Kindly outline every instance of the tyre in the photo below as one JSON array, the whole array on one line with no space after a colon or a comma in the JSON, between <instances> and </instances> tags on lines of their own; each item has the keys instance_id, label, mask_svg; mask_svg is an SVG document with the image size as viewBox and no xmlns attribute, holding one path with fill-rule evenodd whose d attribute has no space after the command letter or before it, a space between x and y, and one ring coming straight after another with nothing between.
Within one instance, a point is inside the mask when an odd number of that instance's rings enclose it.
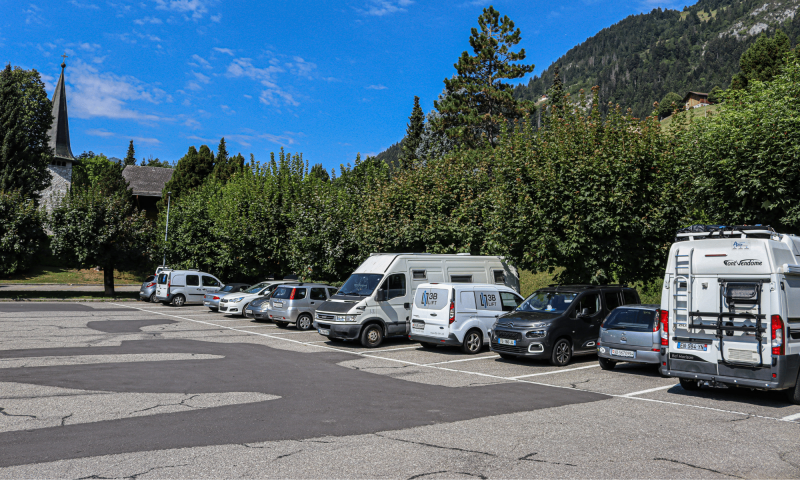
<instances>
[{"instance_id":1,"label":"tyre","mask_svg":"<svg viewBox=\"0 0 800 480\"><path fill-rule=\"evenodd\" d=\"M437 344L425 342L421 342L421 346L426 349L435 349L437 346Z\"/></svg>"},{"instance_id":2,"label":"tyre","mask_svg":"<svg viewBox=\"0 0 800 480\"><path fill-rule=\"evenodd\" d=\"M154 292L149 298L148 301L151 303L158 303L158 301Z\"/></svg>"},{"instance_id":3,"label":"tyre","mask_svg":"<svg viewBox=\"0 0 800 480\"><path fill-rule=\"evenodd\" d=\"M172 305L176 307L182 307L185 303L185 298L184 296L179 294L174 297L173 298L171 302Z\"/></svg>"},{"instance_id":4,"label":"tyre","mask_svg":"<svg viewBox=\"0 0 800 480\"><path fill-rule=\"evenodd\" d=\"M793 404L800 404L800 374L796 383L796 385L792 388L786 390L786 397L789 402Z\"/></svg>"},{"instance_id":5,"label":"tyre","mask_svg":"<svg viewBox=\"0 0 800 480\"><path fill-rule=\"evenodd\" d=\"M598 359L601 369L606 370L613 370L617 362L616 361L605 358L599 357Z\"/></svg>"},{"instance_id":6,"label":"tyre","mask_svg":"<svg viewBox=\"0 0 800 480\"><path fill-rule=\"evenodd\" d=\"M562 338L557 341L553 347L551 355L550 362L553 366L557 366L559 367L567 365L571 361L572 355L572 346L568 339Z\"/></svg>"},{"instance_id":7,"label":"tyre","mask_svg":"<svg viewBox=\"0 0 800 480\"><path fill-rule=\"evenodd\" d=\"M479 330L475 329L467 332L464 338L462 345L462 351L467 354L471 354L471 355L479 353L483 347L483 333Z\"/></svg>"},{"instance_id":8,"label":"tyre","mask_svg":"<svg viewBox=\"0 0 800 480\"><path fill-rule=\"evenodd\" d=\"M383 332L381 327L377 324L371 324L364 328L361 335L361 344L368 348L374 348L380 346L383 340Z\"/></svg>"},{"instance_id":9,"label":"tyre","mask_svg":"<svg viewBox=\"0 0 800 480\"><path fill-rule=\"evenodd\" d=\"M249 305L249 304L250 303L246 304L241 308L240 314L241 316L246 318L246 314L245 312L246 310Z\"/></svg>"},{"instance_id":10,"label":"tyre","mask_svg":"<svg viewBox=\"0 0 800 480\"><path fill-rule=\"evenodd\" d=\"M514 355L506 353L499 353L500 357L505 360L510 360L510 361L519 359L518 358L518 357Z\"/></svg>"},{"instance_id":11,"label":"tyre","mask_svg":"<svg viewBox=\"0 0 800 480\"><path fill-rule=\"evenodd\" d=\"M689 391L697 391L701 388L697 380L679 378L680 384L683 389Z\"/></svg>"},{"instance_id":12,"label":"tyre","mask_svg":"<svg viewBox=\"0 0 800 480\"><path fill-rule=\"evenodd\" d=\"M280 321L274 321L275 325L280 328L286 328L289 324L288 322Z\"/></svg>"},{"instance_id":13,"label":"tyre","mask_svg":"<svg viewBox=\"0 0 800 480\"><path fill-rule=\"evenodd\" d=\"M306 314L302 314L297 318L296 325L297 330L306 331L312 329L313 321L310 315Z\"/></svg>"}]
</instances>

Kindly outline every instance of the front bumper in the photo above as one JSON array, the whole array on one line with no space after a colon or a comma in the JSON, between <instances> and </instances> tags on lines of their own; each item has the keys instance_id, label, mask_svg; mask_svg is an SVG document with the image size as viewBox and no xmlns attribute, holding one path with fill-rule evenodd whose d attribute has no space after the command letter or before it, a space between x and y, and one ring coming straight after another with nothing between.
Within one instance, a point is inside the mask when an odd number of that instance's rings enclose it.
<instances>
[{"instance_id":1,"label":"front bumper","mask_svg":"<svg viewBox=\"0 0 800 480\"><path fill-rule=\"evenodd\" d=\"M269 320L269 314L268 310L264 310L247 308L245 310L245 316L248 318L252 318L258 320ZM253 312L248 314L248 311Z\"/></svg>"},{"instance_id":2,"label":"front bumper","mask_svg":"<svg viewBox=\"0 0 800 480\"><path fill-rule=\"evenodd\" d=\"M501 329L501 330L496 329L491 332L489 346L491 351L498 353L503 353L521 356L537 358L544 358L549 357L551 350L550 346L547 342L548 336L536 338L527 338L526 333L532 329L526 329L522 331ZM519 334L520 338L514 339L516 345L505 345L498 342L499 338L496 333L499 331Z\"/></svg>"},{"instance_id":3,"label":"front bumper","mask_svg":"<svg viewBox=\"0 0 800 480\"><path fill-rule=\"evenodd\" d=\"M661 358L660 347L658 351L646 350L639 346L622 345L614 344L604 343L597 347L597 355L601 358L605 358L617 361L648 364L661 364ZM635 357L629 357L610 354L612 349L634 352Z\"/></svg>"},{"instance_id":4,"label":"front bumper","mask_svg":"<svg viewBox=\"0 0 800 480\"><path fill-rule=\"evenodd\" d=\"M340 323L320 322L314 321L313 324L314 328L322 335L333 338L348 340L355 340L360 336L361 328L361 323ZM328 334L321 333L320 330L328 330Z\"/></svg>"},{"instance_id":5,"label":"front bumper","mask_svg":"<svg viewBox=\"0 0 800 480\"><path fill-rule=\"evenodd\" d=\"M457 346L461 346L462 344L453 333L449 334L448 338L437 337L415 334L411 333L408 337L410 340L415 341L422 343L425 343L441 345Z\"/></svg>"},{"instance_id":6,"label":"front bumper","mask_svg":"<svg viewBox=\"0 0 800 480\"><path fill-rule=\"evenodd\" d=\"M755 368L749 367L733 367L722 364L718 365L711 363L721 370L725 369L726 373L740 373L742 376L729 374L721 375L679 370L674 369L674 360L668 358L668 353L661 357L662 362L666 361L667 366L661 366L661 373L666 376L719 383L731 386L740 386L752 388L780 390L794 387L797 383L800 370L800 355L773 356L774 364L770 367ZM679 362L680 365L699 362Z\"/></svg>"},{"instance_id":7,"label":"front bumper","mask_svg":"<svg viewBox=\"0 0 800 480\"><path fill-rule=\"evenodd\" d=\"M244 305L243 303L224 303L224 304L220 302L218 307L218 311L222 313L233 314L239 314Z\"/></svg>"}]
</instances>

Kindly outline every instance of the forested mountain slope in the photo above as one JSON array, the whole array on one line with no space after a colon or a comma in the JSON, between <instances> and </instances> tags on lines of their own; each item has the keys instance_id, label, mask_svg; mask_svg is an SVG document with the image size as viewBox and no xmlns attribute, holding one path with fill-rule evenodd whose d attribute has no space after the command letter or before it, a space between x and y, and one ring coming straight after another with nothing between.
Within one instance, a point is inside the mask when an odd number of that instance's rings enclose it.
<instances>
[{"instance_id":1,"label":"forested mountain slope","mask_svg":"<svg viewBox=\"0 0 800 480\"><path fill-rule=\"evenodd\" d=\"M553 83L554 66L558 66L567 91L573 94L596 85L600 86L600 97L605 105L608 101L633 109L634 115L643 117L653 112L653 102L661 100L666 93L673 91L682 95L688 90L709 92L716 86L728 88L732 75L739 71L739 57L763 31L772 36L777 28L783 29L795 46L800 36L800 0L702 0L683 11L658 9L646 14L632 15L598 33L570 50L540 75L515 89L515 97L530 100L539 99Z\"/></svg>"}]
</instances>

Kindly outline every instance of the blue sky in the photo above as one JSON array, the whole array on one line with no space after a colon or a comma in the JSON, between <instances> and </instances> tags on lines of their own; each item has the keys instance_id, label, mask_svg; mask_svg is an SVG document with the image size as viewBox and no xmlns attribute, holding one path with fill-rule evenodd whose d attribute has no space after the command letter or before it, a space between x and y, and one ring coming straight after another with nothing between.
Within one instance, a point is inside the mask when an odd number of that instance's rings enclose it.
<instances>
[{"instance_id":1,"label":"blue sky","mask_svg":"<svg viewBox=\"0 0 800 480\"><path fill-rule=\"evenodd\" d=\"M138 158L153 156L174 163L193 145L209 144L213 150L224 135L230 153L254 154L261 162L273 151L302 152L311 163L322 163L328 170L353 161L357 153L375 155L403 137L415 94L427 113L443 87L443 79L454 74L457 57L469 48L468 39L482 8L490 4L513 20L523 33L521 45L539 72L572 47L628 15L649 11L656 7L682 8L683 4L660 0L605 2L594 0L552 2L484 1L365 0L320 1L110 0L0 0L0 61L41 72L50 95L60 72L61 54L67 52L67 81L72 149L76 155L86 150L124 158L129 140L134 139Z\"/></svg>"}]
</instances>

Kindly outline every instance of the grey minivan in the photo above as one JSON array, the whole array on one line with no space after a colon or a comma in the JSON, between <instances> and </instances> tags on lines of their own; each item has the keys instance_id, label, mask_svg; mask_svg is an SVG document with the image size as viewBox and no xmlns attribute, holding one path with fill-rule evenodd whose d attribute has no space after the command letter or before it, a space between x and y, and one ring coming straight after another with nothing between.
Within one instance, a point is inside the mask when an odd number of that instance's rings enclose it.
<instances>
[{"instance_id":1,"label":"grey minivan","mask_svg":"<svg viewBox=\"0 0 800 480\"><path fill-rule=\"evenodd\" d=\"M609 314L601 325L600 334L597 344L597 351L601 368L607 370L613 369L618 362L627 362L660 365L661 340L659 319L660 305L624 305L616 308Z\"/></svg>"},{"instance_id":2,"label":"grey minivan","mask_svg":"<svg viewBox=\"0 0 800 480\"><path fill-rule=\"evenodd\" d=\"M299 283L294 285L282 285L276 288L269 299L269 318L279 327L283 328L291 323L295 323L298 330L308 330L312 328L313 321L316 308L337 292L337 288L324 284Z\"/></svg>"}]
</instances>

